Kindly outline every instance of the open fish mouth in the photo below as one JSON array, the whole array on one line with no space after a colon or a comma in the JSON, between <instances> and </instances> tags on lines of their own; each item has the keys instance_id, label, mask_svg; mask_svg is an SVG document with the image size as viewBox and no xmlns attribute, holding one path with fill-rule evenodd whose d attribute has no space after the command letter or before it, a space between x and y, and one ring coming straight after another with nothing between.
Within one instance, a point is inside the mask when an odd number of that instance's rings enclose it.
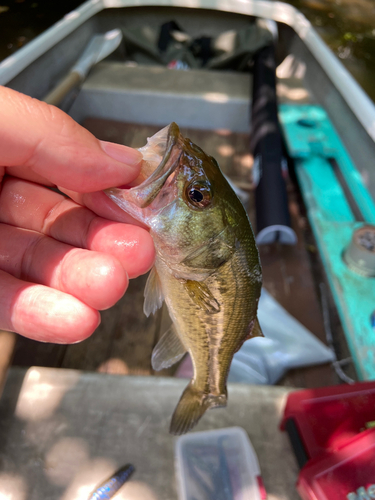
<instances>
[{"instance_id":1,"label":"open fish mouth","mask_svg":"<svg viewBox=\"0 0 375 500\"><path fill-rule=\"evenodd\" d=\"M169 125L158 132L152 137L147 139L147 144L139 149L143 157L141 171L137 179L133 182L134 186L129 189L113 188L106 190L106 194L117 204L129 213L130 203L143 210L153 204L152 211L163 208L152 203L164 187L169 187L172 182L170 178L179 165L179 160L183 150L184 140L180 133L178 125L174 122ZM165 206L167 200L164 194L162 206ZM173 193L168 193L172 199ZM137 218L134 213L131 214Z\"/></svg>"}]
</instances>

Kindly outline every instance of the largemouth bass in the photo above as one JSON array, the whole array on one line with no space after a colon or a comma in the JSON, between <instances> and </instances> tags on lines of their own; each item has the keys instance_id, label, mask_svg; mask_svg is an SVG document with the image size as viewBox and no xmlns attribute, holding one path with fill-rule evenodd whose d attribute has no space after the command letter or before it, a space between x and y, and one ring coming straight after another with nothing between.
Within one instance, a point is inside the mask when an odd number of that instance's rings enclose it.
<instances>
[{"instance_id":1,"label":"largemouth bass","mask_svg":"<svg viewBox=\"0 0 375 500\"><path fill-rule=\"evenodd\" d=\"M156 345L152 355L152 365L155 370L167 368L179 360L188 351L193 361L194 376L183 393L172 417L170 432L177 435L185 433L195 425L207 409L226 406L227 396L226 381L233 356L247 338L262 335L257 318L258 301L261 293L262 276L258 252L250 223L244 208L226 180L214 158L206 154L197 146L182 136L177 125L173 123L149 139L146 146L140 149L144 159L140 177L135 181L136 186L129 189L111 189L106 192L121 208L149 227L156 247L156 261L146 284L144 310L147 316L156 311L165 299L173 324Z\"/></svg>"}]
</instances>

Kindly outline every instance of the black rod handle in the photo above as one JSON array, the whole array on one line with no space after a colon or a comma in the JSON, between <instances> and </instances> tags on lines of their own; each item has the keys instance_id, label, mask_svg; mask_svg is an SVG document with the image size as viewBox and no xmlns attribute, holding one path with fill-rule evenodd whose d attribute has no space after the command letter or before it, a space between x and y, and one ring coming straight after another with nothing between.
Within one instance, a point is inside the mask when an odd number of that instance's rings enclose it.
<instances>
[{"instance_id":1,"label":"black rod handle","mask_svg":"<svg viewBox=\"0 0 375 500\"><path fill-rule=\"evenodd\" d=\"M254 59L253 93L252 108L252 128L250 145L254 158L254 181L256 185L255 194L257 233L256 239L258 244L264 244L278 241L285 244L296 244L297 238L291 226L286 187L283 174L286 170L286 160L283 155L282 138L278 116L276 90L276 65L274 44L263 48L256 53Z\"/></svg>"}]
</instances>

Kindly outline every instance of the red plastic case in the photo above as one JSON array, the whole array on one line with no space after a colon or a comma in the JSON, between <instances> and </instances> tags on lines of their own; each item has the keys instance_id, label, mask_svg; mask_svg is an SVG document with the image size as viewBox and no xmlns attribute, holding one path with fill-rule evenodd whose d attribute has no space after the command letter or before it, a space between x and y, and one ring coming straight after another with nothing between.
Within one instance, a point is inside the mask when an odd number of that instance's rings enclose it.
<instances>
[{"instance_id":1,"label":"red plastic case","mask_svg":"<svg viewBox=\"0 0 375 500\"><path fill-rule=\"evenodd\" d=\"M280 428L288 431L301 468L296 488L304 500L367 500L375 499L375 428L365 429L375 421L375 382L363 382L354 384L299 391L291 394L288 398Z\"/></svg>"},{"instance_id":2,"label":"red plastic case","mask_svg":"<svg viewBox=\"0 0 375 500\"><path fill-rule=\"evenodd\" d=\"M281 427L284 431L286 423L289 419L293 419L303 442L308 458L312 458L331 449L335 449L343 444L366 428L366 424L371 421L375 421L375 382L363 382L350 385L345 385L298 391L288 396Z\"/></svg>"},{"instance_id":3,"label":"red plastic case","mask_svg":"<svg viewBox=\"0 0 375 500\"><path fill-rule=\"evenodd\" d=\"M309 461L301 471L297 483L297 489L303 500L368 500L375 499L375 428L361 433L339 449Z\"/></svg>"}]
</instances>

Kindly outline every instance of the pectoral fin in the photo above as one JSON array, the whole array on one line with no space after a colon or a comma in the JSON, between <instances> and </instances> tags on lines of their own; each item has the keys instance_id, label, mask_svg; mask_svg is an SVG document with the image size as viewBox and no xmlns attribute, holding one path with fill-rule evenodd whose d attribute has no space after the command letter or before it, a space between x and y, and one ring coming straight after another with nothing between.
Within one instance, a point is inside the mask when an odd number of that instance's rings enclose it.
<instances>
[{"instance_id":1,"label":"pectoral fin","mask_svg":"<svg viewBox=\"0 0 375 500\"><path fill-rule=\"evenodd\" d=\"M153 351L151 361L153 369L157 371L167 368L178 362L187 351L183 345L177 334L173 325L166 331L155 347Z\"/></svg>"},{"instance_id":2,"label":"pectoral fin","mask_svg":"<svg viewBox=\"0 0 375 500\"><path fill-rule=\"evenodd\" d=\"M144 293L144 308L143 306L144 314L148 317L151 313L153 314L161 307L164 299L160 281L157 273L155 267L153 267L148 277L145 288Z\"/></svg>"},{"instance_id":3,"label":"pectoral fin","mask_svg":"<svg viewBox=\"0 0 375 500\"><path fill-rule=\"evenodd\" d=\"M190 280L185 281L185 288L191 298L197 306L211 314L218 313L220 310L220 305L211 292L207 286L203 283L196 281Z\"/></svg>"}]
</instances>

